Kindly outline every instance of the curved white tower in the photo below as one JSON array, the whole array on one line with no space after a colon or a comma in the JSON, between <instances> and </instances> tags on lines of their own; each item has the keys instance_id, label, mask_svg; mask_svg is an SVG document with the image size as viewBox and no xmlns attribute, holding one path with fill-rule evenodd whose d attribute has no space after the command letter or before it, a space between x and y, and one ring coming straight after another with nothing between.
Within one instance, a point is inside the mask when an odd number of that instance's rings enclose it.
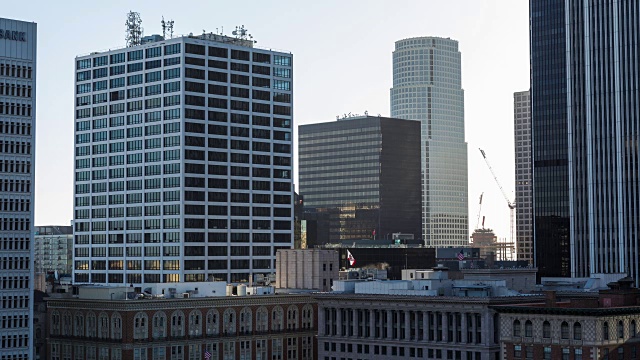
<instances>
[{"instance_id":1,"label":"curved white tower","mask_svg":"<svg viewBox=\"0 0 640 360\"><path fill-rule=\"evenodd\" d=\"M422 122L421 133L423 150L421 158L422 176L423 237L426 246L441 247L468 245L468 190L467 145L465 141L464 118L464 95L461 85L461 55L458 49L458 41L435 37L419 37L397 41L393 55L393 87L391 91L391 117L418 120Z\"/></svg>"}]
</instances>

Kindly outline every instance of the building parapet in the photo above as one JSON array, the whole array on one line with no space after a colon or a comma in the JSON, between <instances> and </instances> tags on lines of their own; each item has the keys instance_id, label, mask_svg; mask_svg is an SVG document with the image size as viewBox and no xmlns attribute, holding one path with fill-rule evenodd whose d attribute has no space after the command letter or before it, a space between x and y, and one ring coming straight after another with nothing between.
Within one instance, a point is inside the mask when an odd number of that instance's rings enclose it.
<instances>
[{"instance_id":1,"label":"building parapet","mask_svg":"<svg viewBox=\"0 0 640 360\"><path fill-rule=\"evenodd\" d=\"M80 58L118 50L131 49L150 47L158 44L158 43L170 41L178 39L193 39L219 43L230 44L245 47L250 47L254 49L276 52L287 54L292 54L292 52L288 50L274 48L261 46L255 46L253 42L251 46L245 45L239 41L242 40L233 37L208 33L197 35L191 34L185 34L174 36L173 38L165 39L160 36L161 40L153 41L130 47L125 45L108 48L81 54L76 56L76 58ZM233 39L235 41L221 41L223 38Z\"/></svg>"}]
</instances>

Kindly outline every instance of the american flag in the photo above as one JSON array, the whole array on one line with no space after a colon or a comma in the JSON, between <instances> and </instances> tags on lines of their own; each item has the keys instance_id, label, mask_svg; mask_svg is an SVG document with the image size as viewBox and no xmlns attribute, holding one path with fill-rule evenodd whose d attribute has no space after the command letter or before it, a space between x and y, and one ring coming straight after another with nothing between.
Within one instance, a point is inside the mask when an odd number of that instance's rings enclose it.
<instances>
[{"instance_id":1,"label":"american flag","mask_svg":"<svg viewBox=\"0 0 640 360\"><path fill-rule=\"evenodd\" d=\"M457 255L458 260L461 261L464 259L464 255L462 249Z\"/></svg>"},{"instance_id":2,"label":"american flag","mask_svg":"<svg viewBox=\"0 0 640 360\"><path fill-rule=\"evenodd\" d=\"M212 355L208 350L206 350L204 356L205 359L207 360L211 359Z\"/></svg>"}]
</instances>

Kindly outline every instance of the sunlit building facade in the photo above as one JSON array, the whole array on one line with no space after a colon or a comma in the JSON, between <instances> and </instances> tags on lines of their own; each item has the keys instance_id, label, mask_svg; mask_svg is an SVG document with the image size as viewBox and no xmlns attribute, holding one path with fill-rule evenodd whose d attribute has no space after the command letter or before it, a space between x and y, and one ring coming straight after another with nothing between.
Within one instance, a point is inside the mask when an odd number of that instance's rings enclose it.
<instances>
[{"instance_id":1,"label":"sunlit building facade","mask_svg":"<svg viewBox=\"0 0 640 360\"><path fill-rule=\"evenodd\" d=\"M531 140L531 110L530 93L528 91L514 93L514 130L515 164L516 214L515 225L517 260L523 260L533 264L533 217L532 208L533 194L532 171Z\"/></svg>"},{"instance_id":2,"label":"sunlit building facade","mask_svg":"<svg viewBox=\"0 0 640 360\"><path fill-rule=\"evenodd\" d=\"M293 244L292 129L292 54L255 48L252 41L211 34L163 39L159 35L143 45L76 57L75 151L74 280L79 283L137 284L166 282L218 280L236 282L248 282L253 274L273 273L277 248L291 248Z\"/></svg>"},{"instance_id":3,"label":"sunlit building facade","mask_svg":"<svg viewBox=\"0 0 640 360\"><path fill-rule=\"evenodd\" d=\"M401 40L396 42L393 54L393 86L391 90L391 117L405 119L419 120L421 124L422 214L422 235L426 246L443 247L468 245L468 188L467 145L465 141L464 112L464 94L461 84L461 54L456 40L434 37L420 37Z\"/></svg>"}]
</instances>

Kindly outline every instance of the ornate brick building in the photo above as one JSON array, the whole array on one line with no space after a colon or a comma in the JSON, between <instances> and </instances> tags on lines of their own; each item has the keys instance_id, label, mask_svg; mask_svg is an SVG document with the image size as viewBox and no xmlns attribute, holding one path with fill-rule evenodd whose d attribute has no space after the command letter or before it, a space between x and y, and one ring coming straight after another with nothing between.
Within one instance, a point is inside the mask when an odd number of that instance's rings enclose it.
<instances>
[{"instance_id":1,"label":"ornate brick building","mask_svg":"<svg viewBox=\"0 0 640 360\"><path fill-rule=\"evenodd\" d=\"M49 299L47 313L48 360L76 360L82 359L105 360L152 360L164 359L181 360L219 359L292 360L317 360L317 303L307 295L255 295L251 296L236 296L176 299L102 300L98 299L58 298Z\"/></svg>"},{"instance_id":2,"label":"ornate brick building","mask_svg":"<svg viewBox=\"0 0 640 360\"><path fill-rule=\"evenodd\" d=\"M564 360L605 359L613 360L626 359L637 359L640 348L640 336L637 331L640 320L640 290L631 287L633 280L629 278L624 278L616 282L608 284L610 288L591 295L582 293L564 294L558 295L554 292L548 292L545 301L516 305L492 306L493 310L499 313L501 353L503 359L560 359Z\"/></svg>"}]
</instances>

